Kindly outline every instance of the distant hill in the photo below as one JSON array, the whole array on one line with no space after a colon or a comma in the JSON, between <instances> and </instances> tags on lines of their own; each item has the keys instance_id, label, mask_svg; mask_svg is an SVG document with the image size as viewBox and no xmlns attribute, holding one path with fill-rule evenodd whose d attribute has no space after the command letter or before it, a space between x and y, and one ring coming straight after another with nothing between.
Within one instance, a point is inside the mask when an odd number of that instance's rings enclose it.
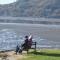
<instances>
[{"instance_id":1,"label":"distant hill","mask_svg":"<svg viewBox=\"0 0 60 60\"><path fill-rule=\"evenodd\" d=\"M21 17L44 17L48 18L46 17L51 18L60 18L60 0L17 0L16 2L9 4L4 5L0 5L0 16L8 16Z\"/></svg>"}]
</instances>

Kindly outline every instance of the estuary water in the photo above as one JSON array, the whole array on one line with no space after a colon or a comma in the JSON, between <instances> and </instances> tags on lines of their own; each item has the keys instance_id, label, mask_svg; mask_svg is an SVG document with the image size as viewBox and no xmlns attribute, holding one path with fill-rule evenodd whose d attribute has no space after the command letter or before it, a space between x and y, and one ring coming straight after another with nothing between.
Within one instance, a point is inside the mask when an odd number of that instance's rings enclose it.
<instances>
[{"instance_id":1,"label":"estuary water","mask_svg":"<svg viewBox=\"0 0 60 60\"><path fill-rule=\"evenodd\" d=\"M16 23L0 23L0 51L4 50L8 50L15 49L18 44L21 45L23 42L24 44L24 38L27 34L29 37L30 34L33 35L33 41L36 41L37 43L37 48L40 48L38 49L43 48L50 48L59 49L60 47L60 25L51 25L37 24L30 24ZM32 47L33 47L33 46L32 45Z\"/></svg>"}]
</instances>

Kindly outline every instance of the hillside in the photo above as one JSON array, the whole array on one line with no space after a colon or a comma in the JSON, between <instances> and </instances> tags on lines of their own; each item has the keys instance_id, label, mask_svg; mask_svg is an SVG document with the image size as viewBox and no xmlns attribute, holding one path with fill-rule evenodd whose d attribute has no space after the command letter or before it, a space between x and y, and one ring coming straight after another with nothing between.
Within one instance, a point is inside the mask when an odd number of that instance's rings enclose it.
<instances>
[{"instance_id":1,"label":"hillside","mask_svg":"<svg viewBox=\"0 0 60 60\"><path fill-rule=\"evenodd\" d=\"M8 16L21 17L42 17L55 18L60 18L60 0L17 0L16 2L9 4L4 5L0 5L0 16Z\"/></svg>"}]
</instances>

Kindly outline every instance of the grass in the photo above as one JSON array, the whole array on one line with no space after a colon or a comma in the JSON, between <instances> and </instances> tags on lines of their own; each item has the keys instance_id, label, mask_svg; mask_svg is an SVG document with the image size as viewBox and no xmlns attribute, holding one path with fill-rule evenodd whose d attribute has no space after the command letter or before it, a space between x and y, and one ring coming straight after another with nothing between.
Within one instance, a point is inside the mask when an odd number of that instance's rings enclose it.
<instances>
[{"instance_id":1,"label":"grass","mask_svg":"<svg viewBox=\"0 0 60 60\"><path fill-rule=\"evenodd\" d=\"M57 49L53 50L55 49L51 50L53 49L44 49L46 50L42 49L43 50L37 50L37 52L29 52L29 54L24 55L27 57L22 59L23 60L60 60L60 50L55 50Z\"/></svg>"}]
</instances>

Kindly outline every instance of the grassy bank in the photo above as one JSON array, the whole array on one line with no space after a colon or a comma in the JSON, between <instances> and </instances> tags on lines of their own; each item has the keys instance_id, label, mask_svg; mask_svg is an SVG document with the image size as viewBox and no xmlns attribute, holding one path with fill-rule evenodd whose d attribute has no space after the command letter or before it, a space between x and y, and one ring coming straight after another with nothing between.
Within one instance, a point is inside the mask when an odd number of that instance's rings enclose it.
<instances>
[{"instance_id":1,"label":"grassy bank","mask_svg":"<svg viewBox=\"0 0 60 60\"><path fill-rule=\"evenodd\" d=\"M27 57L22 59L23 60L60 60L60 50L53 50L49 49L47 50L39 50L41 51L37 50L36 54L35 52L29 52L29 54L24 55Z\"/></svg>"}]
</instances>

